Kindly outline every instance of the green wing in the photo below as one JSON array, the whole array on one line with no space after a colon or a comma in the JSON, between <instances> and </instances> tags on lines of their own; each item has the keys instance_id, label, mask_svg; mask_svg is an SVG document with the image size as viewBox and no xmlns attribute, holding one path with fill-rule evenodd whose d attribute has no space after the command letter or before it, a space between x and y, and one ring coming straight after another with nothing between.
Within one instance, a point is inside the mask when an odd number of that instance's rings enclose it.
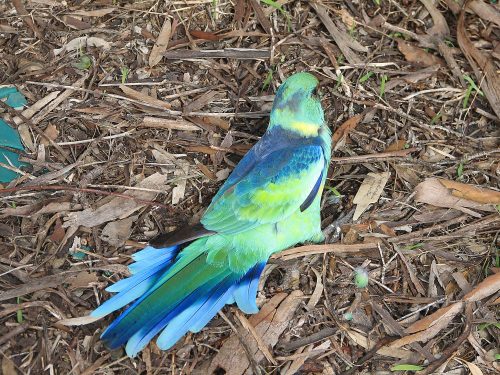
<instances>
[{"instance_id":1,"label":"green wing","mask_svg":"<svg viewBox=\"0 0 500 375\"><path fill-rule=\"evenodd\" d=\"M300 147L284 149L275 151L258 163L242 178L233 185L225 190L223 194L216 196L200 221L206 229L220 233L231 234L247 230L266 223L275 223L301 208L302 204L310 199L311 193L318 190L321 184L322 174L325 164L322 148L318 145L309 145Z\"/></svg>"}]
</instances>

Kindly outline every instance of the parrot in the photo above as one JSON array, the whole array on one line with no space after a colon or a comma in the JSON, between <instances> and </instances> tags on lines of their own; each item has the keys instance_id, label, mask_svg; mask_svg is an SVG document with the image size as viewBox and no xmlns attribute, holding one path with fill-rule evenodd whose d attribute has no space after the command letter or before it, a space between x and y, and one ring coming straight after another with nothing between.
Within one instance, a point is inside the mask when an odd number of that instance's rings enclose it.
<instances>
[{"instance_id":1,"label":"parrot","mask_svg":"<svg viewBox=\"0 0 500 375\"><path fill-rule=\"evenodd\" d=\"M300 243L325 241L321 227L320 204L331 156L331 132L327 124L317 91L319 80L310 72L299 72L288 77L279 87L275 95L266 132L238 163L214 197L198 223L193 226L160 235L150 241L147 247L132 255L133 263L129 265L131 276L116 282L105 289L115 294L90 313L91 317L100 318L127 306L125 310L102 332L101 339L110 350L124 346L128 356L134 357L157 335L156 343L161 350L169 349L188 332L199 333L226 304L235 303L242 312L249 314L258 313L256 298L260 276L270 256Z\"/></svg>"}]
</instances>

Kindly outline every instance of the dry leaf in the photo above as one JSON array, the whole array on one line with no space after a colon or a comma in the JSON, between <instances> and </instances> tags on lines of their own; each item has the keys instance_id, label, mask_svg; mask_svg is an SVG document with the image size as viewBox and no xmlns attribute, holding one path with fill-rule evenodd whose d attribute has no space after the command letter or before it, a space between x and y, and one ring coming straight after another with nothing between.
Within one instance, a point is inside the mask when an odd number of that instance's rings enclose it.
<instances>
[{"instance_id":1,"label":"dry leaf","mask_svg":"<svg viewBox=\"0 0 500 375\"><path fill-rule=\"evenodd\" d=\"M286 329L295 313L296 309L300 303L302 295L301 290L296 290L289 294L281 293L276 295L264 305L259 313L248 318L250 324L255 327L255 331L260 337L264 343L272 348L275 346L281 333ZM221 368L225 370L227 375L232 375L251 374L251 368L246 354L237 336L234 333L230 338L226 340L212 361L208 370L206 373L213 373L217 368ZM264 359L264 355L258 349L258 345L250 332L246 332L243 339L247 342L254 359L258 363Z\"/></svg>"},{"instance_id":2,"label":"dry leaf","mask_svg":"<svg viewBox=\"0 0 500 375\"><path fill-rule=\"evenodd\" d=\"M177 160L178 168L174 172L174 176L177 176L179 179L176 186L172 189L172 204L174 205L180 202L184 198L187 182L187 177L189 173L190 165L187 161L183 160Z\"/></svg>"},{"instance_id":3,"label":"dry leaf","mask_svg":"<svg viewBox=\"0 0 500 375\"><path fill-rule=\"evenodd\" d=\"M149 66L153 67L158 64L161 60L170 40L172 29L170 19L166 18L163 24L162 28L155 44L153 47L151 52L149 56Z\"/></svg>"},{"instance_id":4,"label":"dry leaf","mask_svg":"<svg viewBox=\"0 0 500 375\"><path fill-rule=\"evenodd\" d=\"M17 375L18 373L16 370L15 364L14 363L7 355L2 353L2 357L1 372L4 375Z\"/></svg>"},{"instance_id":5,"label":"dry leaf","mask_svg":"<svg viewBox=\"0 0 500 375\"><path fill-rule=\"evenodd\" d=\"M101 317L98 318L89 316L83 316L81 317L71 318L60 320L57 323L67 326L77 326L89 324L101 319Z\"/></svg>"},{"instance_id":6,"label":"dry leaf","mask_svg":"<svg viewBox=\"0 0 500 375\"><path fill-rule=\"evenodd\" d=\"M212 41L217 41L221 38L219 36L213 33L209 32L202 31L198 30L192 30L188 32L191 33L189 34L195 38Z\"/></svg>"},{"instance_id":7,"label":"dry leaf","mask_svg":"<svg viewBox=\"0 0 500 375\"><path fill-rule=\"evenodd\" d=\"M462 198L483 204L500 204L500 192L494 190L482 188L472 185L458 182L450 180L440 179L439 181L446 187L450 189L453 196L460 198Z\"/></svg>"},{"instance_id":8,"label":"dry leaf","mask_svg":"<svg viewBox=\"0 0 500 375\"><path fill-rule=\"evenodd\" d=\"M479 209L485 211L494 211L494 208L489 205L479 203L464 197L471 197L478 200L489 201L494 205L499 193L488 189L482 189L466 184L458 183L448 180L433 178L428 178L415 187L415 201L430 204L439 207L453 208L476 217L482 216L469 208Z\"/></svg>"},{"instance_id":9,"label":"dry leaf","mask_svg":"<svg viewBox=\"0 0 500 375\"><path fill-rule=\"evenodd\" d=\"M345 121L334 133L332 137L332 141L334 146L334 150L336 150L344 145L348 136L349 132L355 128L363 118L363 115L359 114Z\"/></svg>"},{"instance_id":10,"label":"dry leaf","mask_svg":"<svg viewBox=\"0 0 500 375\"><path fill-rule=\"evenodd\" d=\"M92 283L96 283L98 282L98 278L96 274L95 273L91 273L87 271L82 271L71 281L70 285L70 289L85 288L89 287Z\"/></svg>"},{"instance_id":11,"label":"dry leaf","mask_svg":"<svg viewBox=\"0 0 500 375\"><path fill-rule=\"evenodd\" d=\"M352 330L347 330L346 332L350 338L352 340L358 345L362 347L367 350L372 349L376 344L374 340L369 340L364 336L357 332ZM405 350L397 348L390 348L385 346L381 348L377 351L378 354L394 358L405 359L410 357L411 353L410 351Z\"/></svg>"},{"instance_id":12,"label":"dry leaf","mask_svg":"<svg viewBox=\"0 0 500 375\"><path fill-rule=\"evenodd\" d=\"M91 11L81 10L72 11L68 14L90 17L101 17L111 13L116 9L114 8L103 8L101 9L93 10Z\"/></svg>"},{"instance_id":13,"label":"dry leaf","mask_svg":"<svg viewBox=\"0 0 500 375\"><path fill-rule=\"evenodd\" d=\"M136 217L131 217L120 220L113 221L107 223L103 229L100 238L104 241L114 246L119 247L125 244L125 241L129 238L132 231L132 226L133 222L138 218Z\"/></svg>"},{"instance_id":14,"label":"dry leaf","mask_svg":"<svg viewBox=\"0 0 500 375\"><path fill-rule=\"evenodd\" d=\"M450 324L453 319L463 308L463 302L456 302L456 303L440 309L434 313L418 321L407 328L406 332L416 332L395 341L389 345L392 348L398 348L416 342L426 342L438 334Z\"/></svg>"},{"instance_id":15,"label":"dry leaf","mask_svg":"<svg viewBox=\"0 0 500 375\"><path fill-rule=\"evenodd\" d=\"M398 48L405 57L407 61L419 65L423 66L428 67L436 65L445 65L442 59L426 51L421 48L417 47L402 40L398 40Z\"/></svg>"},{"instance_id":16,"label":"dry leaf","mask_svg":"<svg viewBox=\"0 0 500 375\"><path fill-rule=\"evenodd\" d=\"M476 365L475 364L470 362L464 361L467 366L469 369L471 373L471 375L483 375L483 373L481 369Z\"/></svg>"},{"instance_id":17,"label":"dry leaf","mask_svg":"<svg viewBox=\"0 0 500 375\"><path fill-rule=\"evenodd\" d=\"M460 47L473 69L476 77L476 79L490 104L492 109L500 119L500 79L492 59L487 57L478 50L468 38L465 27L465 19L466 9L462 9L459 18L457 26L457 40ZM467 9L469 2L466 2L465 7Z\"/></svg>"},{"instance_id":18,"label":"dry leaf","mask_svg":"<svg viewBox=\"0 0 500 375\"><path fill-rule=\"evenodd\" d=\"M132 89L127 86L123 85L118 86L127 96L131 98L151 105L157 107L166 109L170 109L171 105L170 104L138 91Z\"/></svg>"},{"instance_id":19,"label":"dry leaf","mask_svg":"<svg viewBox=\"0 0 500 375\"><path fill-rule=\"evenodd\" d=\"M50 236L49 239L54 242L58 244L62 242L64 238L66 233L64 228L62 226L62 222L58 217L57 219L54 228L53 232ZM64 212L62 211L57 211L60 212Z\"/></svg>"},{"instance_id":20,"label":"dry leaf","mask_svg":"<svg viewBox=\"0 0 500 375\"><path fill-rule=\"evenodd\" d=\"M51 123L50 122L44 131L44 133L47 137L49 139L53 141L59 136L59 131L55 125ZM41 142L42 144L46 146L50 145L50 143L47 139L43 138L42 137Z\"/></svg>"},{"instance_id":21,"label":"dry leaf","mask_svg":"<svg viewBox=\"0 0 500 375\"><path fill-rule=\"evenodd\" d=\"M316 278L316 285L314 290L307 304L307 308L312 308L316 306L320 299L324 289L321 274L313 268L312 269L315 274Z\"/></svg>"},{"instance_id":22,"label":"dry leaf","mask_svg":"<svg viewBox=\"0 0 500 375\"><path fill-rule=\"evenodd\" d=\"M462 300L472 302L481 300L500 290L500 273L496 273L488 277L481 282L471 291L464 296Z\"/></svg>"},{"instance_id":23,"label":"dry leaf","mask_svg":"<svg viewBox=\"0 0 500 375\"><path fill-rule=\"evenodd\" d=\"M399 151L404 149L406 144L406 140L405 139L401 139L395 141L385 148L384 152Z\"/></svg>"},{"instance_id":24,"label":"dry leaf","mask_svg":"<svg viewBox=\"0 0 500 375\"><path fill-rule=\"evenodd\" d=\"M432 314L425 317L421 319L409 326L406 330L407 333L411 334L428 329L430 327L436 324L438 324L441 319L445 318L451 314L455 315L460 311L463 306L461 306L461 302L457 302L453 304L442 308L441 308Z\"/></svg>"},{"instance_id":25,"label":"dry leaf","mask_svg":"<svg viewBox=\"0 0 500 375\"><path fill-rule=\"evenodd\" d=\"M61 48L53 50L55 56L56 56L63 52L69 52L81 49L81 48L90 47L103 48L104 50L108 50L112 47L110 43L101 38L95 37L91 37L83 36L85 37L80 37L73 39L66 44Z\"/></svg>"},{"instance_id":26,"label":"dry leaf","mask_svg":"<svg viewBox=\"0 0 500 375\"><path fill-rule=\"evenodd\" d=\"M95 209L89 208L82 211L74 212L69 213L63 226L65 227L74 226L81 226L91 227L100 225L106 222L128 217L145 205L131 199L116 197L107 203ZM137 187L155 190L165 190L166 176L159 173L155 173L137 184ZM146 200L150 200L154 198L157 193L153 191L137 190L126 190L124 194Z\"/></svg>"},{"instance_id":27,"label":"dry leaf","mask_svg":"<svg viewBox=\"0 0 500 375\"><path fill-rule=\"evenodd\" d=\"M371 204L377 202L380 197L387 182L390 176L390 172L384 172L380 173L368 173L368 174L361 185L355 197L354 198L353 203L358 205L357 206L353 217L353 221L356 221L367 208Z\"/></svg>"}]
</instances>

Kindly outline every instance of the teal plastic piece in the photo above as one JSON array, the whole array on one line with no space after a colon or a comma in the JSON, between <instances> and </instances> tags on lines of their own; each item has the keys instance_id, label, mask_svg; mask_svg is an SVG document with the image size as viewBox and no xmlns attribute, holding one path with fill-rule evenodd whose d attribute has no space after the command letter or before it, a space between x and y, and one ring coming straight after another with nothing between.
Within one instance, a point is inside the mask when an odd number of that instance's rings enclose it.
<instances>
[{"instance_id":1,"label":"teal plastic piece","mask_svg":"<svg viewBox=\"0 0 500 375\"><path fill-rule=\"evenodd\" d=\"M17 109L21 109L25 106L27 105L27 101L23 94L22 94L14 87L1 87L0 90L0 99L8 99L4 102L11 107Z\"/></svg>"},{"instance_id":2,"label":"teal plastic piece","mask_svg":"<svg viewBox=\"0 0 500 375\"><path fill-rule=\"evenodd\" d=\"M13 151L14 150L24 151L25 149L21 141L18 131L7 124L4 120L0 119L0 163L18 168L27 165L19 161L19 154ZM2 87L0 90L0 100L7 98L6 99L5 103L10 106L16 108L23 108L27 103L25 97L14 87ZM6 168L0 166L0 183L7 183L18 177L18 173Z\"/></svg>"}]
</instances>

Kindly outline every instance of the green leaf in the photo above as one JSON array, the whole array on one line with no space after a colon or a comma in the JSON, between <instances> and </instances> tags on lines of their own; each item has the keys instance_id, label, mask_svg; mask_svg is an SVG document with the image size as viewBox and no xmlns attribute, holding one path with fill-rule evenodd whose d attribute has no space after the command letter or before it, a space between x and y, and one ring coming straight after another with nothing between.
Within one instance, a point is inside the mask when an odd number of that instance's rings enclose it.
<instances>
[{"instance_id":1,"label":"green leaf","mask_svg":"<svg viewBox=\"0 0 500 375\"><path fill-rule=\"evenodd\" d=\"M291 23L289 14L283 9L282 5L275 1L271 0L260 0L261 2L266 4L278 10L285 18L287 22L288 29L290 30L291 28Z\"/></svg>"},{"instance_id":2,"label":"green leaf","mask_svg":"<svg viewBox=\"0 0 500 375\"><path fill-rule=\"evenodd\" d=\"M464 165L464 163L462 162L458 165L457 170L457 175L458 179L461 179L463 175Z\"/></svg>"},{"instance_id":3,"label":"green leaf","mask_svg":"<svg viewBox=\"0 0 500 375\"><path fill-rule=\"evenodd\" d=\"M498 354L495 354L495 360L500 360L500 354L496 353Z\"/></svg>"},{"instance_id":4,"label":"green leaf","mask_svg":"<svg viewBox=\"0 0 500 375\"><path fill-rule=\"evenodd\" d=\"M326 186L325 189L333 193L336 197L340 197L342 196L339 191L335 188L331 186Z\"/></svg>"},{"instance_id":5,"label":"green leaf","mask_svg":"<svg viewBox=\"0 0 500 375\"><path fill-rule=\"evenodd\" d=\"M124 84L125 84L128 78L129 72L130 74L130 69L128 67L124 66L120 68L121 76L121 83Z\"/></svg>"},{"instance_id":6,"label":"green leaf","mask_svg":"<svg viewBox=\"0 0 500 375\"><path fill-rule=\"evenodd\" d=\"M374 73L370 71L371 72L368 72L360 78L359 82L362 83L363 83L369 79Z\"/></svg>"},{"instance_id":7,"label":"green leaf","mask_svg":"<svg viewBox=\"0 0 500 375\"><path fill-rule=\"evenodd\" d=\"M408 364L399 364L401 365L396 365L390 368L391 371L419 371L425 368L423 366Z\"/></svg>"},{"instance_id":8,"label":"green leaf","mask_svg":"<svg viewBox=\"0 0 500 375\"><path fill-rule=\"evenodd\" d=\"M19 324L21 324L23 321L24 320L23 317L22 309L18 309L16 313L16 319ZM17 304L20 304L20 297L17 297Z\"/></svg>"},{"instance_id":9,"label":"green leaf","mask_svg":"<svg viewBox=\"0 0 500 375\"><path fill-rule=\"evenodd\" d=\"M500 323L498 322L485 322L487 323L482 323L478 325L478 330L483 330L488 327L492 326L498 329L500 329Z\"/></svg>"},{"instance_id":10,"label":"green leaf","mask_svg":"<svg viewBox=\"0 0 500 375\"><path fill-rule=\"evenodd\" d=\"M81 55L79 61L77 62L72 64L72 66L76 68L81 70L85 70L89 69L92 65L92 61L89 56L85 55Z\"/></svg>"},{"instance_id":11,"label":"green leaf","mask_svg":"<svg viewBox=\"0 0 500 375\"><path fill-rule=\"evenodd\" d=\"M263 83L263 90L266 90L268 88L272 81L273 75L273 68L269 69L269 70Z\"/></svg>"},{"instance_id":12,"label":"green leaf","mask_svg":"<svg viewBox=\"0 0 500 375\"><path fill-rule=\"evenodd\" d=\"M386 83L388 80L388 76L386 74L382 74L381 77L380 94L381 98L382 97L384 96Z\"/></svg>"},{"instance_id":13,"label":"green leaf","mask_svg":"<svg viewBox=\"0 0 500 375\"><path fill-rule=\"evenodd\" d=\"M417 244L410 245L405 247L404 249L408 250L412 250L423 247L423 243L415 243Z\"/></svg>"}]
</instances>

